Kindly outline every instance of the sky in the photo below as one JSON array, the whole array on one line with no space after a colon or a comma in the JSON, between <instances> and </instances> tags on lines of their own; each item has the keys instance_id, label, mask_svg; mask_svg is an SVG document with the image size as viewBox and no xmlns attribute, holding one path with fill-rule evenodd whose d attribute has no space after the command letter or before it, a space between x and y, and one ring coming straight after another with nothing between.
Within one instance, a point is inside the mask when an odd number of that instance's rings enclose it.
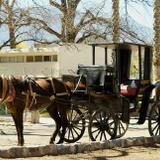
<instances>
[{"instance_id":1,"label":"sky","mask_svg":"<svg viewBox=\"0 0 160 160\"><path fill-rule=\"evenodd\" d=\"M128 10L129 14L134 20L143 25L152 29L153 29L153 11L151 7L148 7L142 4L130 3L128 5Z\"/></svg>"}]
</instances>

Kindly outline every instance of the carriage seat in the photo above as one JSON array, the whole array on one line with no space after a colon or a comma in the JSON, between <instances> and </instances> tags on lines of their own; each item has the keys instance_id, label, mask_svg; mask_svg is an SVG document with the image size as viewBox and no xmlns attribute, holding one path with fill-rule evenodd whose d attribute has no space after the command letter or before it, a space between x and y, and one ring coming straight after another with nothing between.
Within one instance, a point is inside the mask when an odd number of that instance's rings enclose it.
<instances>
[{"instance_id":1,"label":"carriage seat","mask_svg":"<svg viewBox=\"0 0 160 160\"><path fill-rule=\"evenodd\" d=\"M126 83L122 83L120 86L120 90L121 94L122 94L126 96L136 96L138 91L137 85L135 81L133 79L133 81Z\"/></svg>"},{"instance_id":2,"label":"carriage seat","mask_svg":"<svg viewBox=\"0 0 160 160\"><path fill-rule=\"evenodd\" d=\"M86 78L87 86L97 91L102 91L104 88L104 84L106 72L106 66L96 65L78 65L78 74L80 75L84 75Z\"/></svg>"}]
</instances>

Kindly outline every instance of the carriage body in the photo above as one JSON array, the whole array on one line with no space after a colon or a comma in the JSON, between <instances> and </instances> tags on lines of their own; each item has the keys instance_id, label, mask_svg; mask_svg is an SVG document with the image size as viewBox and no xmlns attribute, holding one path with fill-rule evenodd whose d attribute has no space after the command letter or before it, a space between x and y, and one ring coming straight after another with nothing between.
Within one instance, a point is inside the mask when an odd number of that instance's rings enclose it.
<instances>
[{"instance_id":1,"label":"carriage body","mask_svg":"<svg viewBox=\"0 0 160 160\"><path fill-rule=\"evenodd\" d=\"M147 45L130 43L102 43L98 44L91 44L93 49L93 65L78 65L77 75L71 79L69 77L72 75L64 75L62 80L73 85L72 92L73 90L72 100L74 104L78 104L78 106L86 106L89 111L92 121L93 121L93 117L97 114L94 112L99 112L102 110L111 115L116 122L116 128L120 127L120 125L125 125L125 130L121 132L126 132L129 123L130 117L130 113L134 111L138 114L138 110L140 109L139 104L143 104L145 103L149 104L149 99L147 102L143 97L145 94L145 89L151 85L152 47ZM97 65L96 62L95 55L96 47L103 47L105 56L104 63L106 65ZM125 133L116 133L116 137L121 137ZM146 113L140 116L142 117L146 117ZM94 139L91 134L91 139L95 140ZM90 132L92 127L90 124ZM93 122L89 122L93 125Z\"/></svg>"}]
</instances>

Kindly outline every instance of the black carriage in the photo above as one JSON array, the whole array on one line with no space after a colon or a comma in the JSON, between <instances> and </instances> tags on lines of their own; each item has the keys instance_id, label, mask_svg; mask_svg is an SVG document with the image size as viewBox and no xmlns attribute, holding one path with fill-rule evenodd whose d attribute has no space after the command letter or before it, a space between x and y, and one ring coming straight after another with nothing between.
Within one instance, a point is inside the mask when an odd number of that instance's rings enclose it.
<instances>
[{"instance_id":1,"label":"black carriage","mask_svg":"<svg viewBox=\"0 0 160 160\"><path fill-rule=\"evenodd\" d=\"M139 119L137 123L143 124L147 116L148 107L151 100L151 91L157 86L151 84L152 47L147 45L130 43L103 43L99 44L91 44L93 49L93 65L78 65L77 75L63 75L62 80L71 88L72 92L72 106L67 114L69 122L65 137L65 142L74 142L80 139L83 135L86 126L88 126L88 130L89 136L91 140L106 140L112 138L118 138L124 135L127 130L131 114L133 113L138 116ZM159 103L156 101L151 108L149 115L149 131L151 135L156 135L160 134L159 125L160 120L159 115ZM96 65L96 47L104 47L104 65Z\"/></svg>"}]
</instances>

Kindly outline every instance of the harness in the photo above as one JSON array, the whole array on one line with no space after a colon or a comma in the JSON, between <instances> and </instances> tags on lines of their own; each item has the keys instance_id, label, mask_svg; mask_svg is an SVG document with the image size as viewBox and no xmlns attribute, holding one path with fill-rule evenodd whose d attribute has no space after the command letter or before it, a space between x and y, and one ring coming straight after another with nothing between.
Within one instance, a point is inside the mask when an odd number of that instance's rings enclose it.
<instances>
[{"instance_id":1,"label":"harness","mask_svg":"<svg viewBox=\"0 0 160 160\"><path fill-rule=\"evenodd\" d=\"M0 102L0 104L7 102L12 102L16 96L16 94L14 86L12 81L12 77L11 76L7 77L4 77L3 75L2 80L2 98Z\"/></svg>"},{"instance_id":2,"label":"harness","mask_svg":"<svg viewBox=\"0 0 160 160\"><path fill-rule=\"evenodd\" d=\"M27 91L22 91L22 95L26 96L25 103L25 108L31 109L30 108L35 104L37 104L37 97L43 97L48 98L51 102L55 102L56 101L58 103L66 104L68 103L69 105L69 101L65 99L64 100L64 96L70 96L70 93L68 89L64 83L65 91L63 92L58 93L56 90L56 87L54 82L54 78L49 78L50 84L51 82L52 89L52 93L49 92L45 90L45 89L38 85L36 81L35 80L28 77L24 80L28 84ZM0 103L1 104L7 102L12 102L15 98L19 99L20 100L23 100L17 97L16 98L16 94L15 88L13 82L13 77L10 76L8 77L3 76L2 79L2 97ZM33 84L40 88L45 94L46 92L46 96L44 95L38 94L37 92L33 91Z\"/></svg>"},{"instance_id":3,"label":"harness","mask_svg":"<svg viewBox=\"0 0 160 160\"><path fill-rule=\"evenodd\" d=\"M68 101L63 99L64 96L68 96L70 95L68 90L65 84L64 83L65 91L66 92L62 92L58 93L57 94L56 87L53 80L55 79L51 77L50 79L49 77L50 84L51 82L52 90L52 94L50 93L40 86L39 86L35 80L30 78L27 78L28 83L28 87L27 92L24 92L21 94L26 95L26 99L25 108L29 108L29 109L35 104L37 104L37 97L41 97L50 98L48 99L52 102L63 103L64 104L68 103ZM34 84L45 92L46 92L47 96L42 95L37 93L33 91L33 87L32 84ZM31 100L30 102L30 98L31 96Z\"/></svg>"}]
</instances>

